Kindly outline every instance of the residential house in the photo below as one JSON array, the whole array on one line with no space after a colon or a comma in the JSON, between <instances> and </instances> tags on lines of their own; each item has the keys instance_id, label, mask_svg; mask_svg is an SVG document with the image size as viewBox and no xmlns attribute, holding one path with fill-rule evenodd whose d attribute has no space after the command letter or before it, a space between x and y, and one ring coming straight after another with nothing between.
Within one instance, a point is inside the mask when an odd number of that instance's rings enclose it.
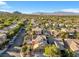
<instances>
[{"instance_id":1,"label":"residential house","mask_svg":"<svg viewBox=\"0 0 79 59\"><path fill-rule=\"evenodd\" d=\"M67 29L65 28L61 28L61 32L67 32Z\"/></svg>"},{"instance_id":2,"label":"residential house","mask_svg":"<svg viewBox=\"0 0 79 59\"><path fill-rule=\"evenodd\" d=\"M32 31L35 32L36 35L38 35L42 34L42 29L38 27L34 28L32 28Z\"/></svg>"},{"instance_id":3,"label":"residential house","mask_svg":"<svg viewBox=\"0 0 79 59\"><path fill-rule=\"evenodd\" d=\"M73 39L77 38L76 37L76 31L74 30L73 32L72 30L68 32L68 38Z\"/></svg>"},{"instance_id":4,"label":"residential house","mask_svg":"<svg viewBox=\"0 0 79 59\"><path fill-rule=\"evenodd\" d=\"M8 31L15 28L15 27L19 25L17 24L13 24L7 27L3 28L4 31Z\"/></svg>"},{"instance_id":5,"label":"residential house","mask_svg":"<svg viewBox=\"0 0 79 59\"><path fill-rule=\"evenodd\" d=\"M65 40L67 44L69 49L70 47L70 49L76 54L74 55L79 57L79 40L77 39L69 40L71 39L65 39Z\"/></svg>"},{"instance_id":6,"label":"residential house","mask_svg":"<svg viewBox=\"0 0 79 59\"><path fill-rule=\"evenodd\" d=\"M62 38L54 38L54 42L57 47L61 50L64 50L65 49L64 44L62 40Z\"/></svg>"},{"instance_id":7,"label":"residential house","mask_svg":"<svg viewBox=\"0 0 79 59\"><path fill-rule=\"evenodd\" d=\"M26 42L29 44L33 45L33 49L37 49L38 47L43 46L47 43L46 41L46 37L43 35L36 35L38 36L34 39L31 39L33 40Z\"/></svg>"},{"instance_id":8,"label":"residential house","mask_svg":"<svg viewBox=\"0 0 79 59\"><path fill-rule=\"evenodd\" d=\"M50 30L48 30L44 29L42 33L44 34L42 35L50 36L52 34Z\"/></svg>"},{"instance_id":9,"label":"residential house","mask_svg":"<svg viewBox=\"0 0 79 59\"><path fill-rule=\"evenodd\" d=\"M6 34L0 33L0 44L1 44L7 40L7 38Z\"/></svg>"}]
</instances>

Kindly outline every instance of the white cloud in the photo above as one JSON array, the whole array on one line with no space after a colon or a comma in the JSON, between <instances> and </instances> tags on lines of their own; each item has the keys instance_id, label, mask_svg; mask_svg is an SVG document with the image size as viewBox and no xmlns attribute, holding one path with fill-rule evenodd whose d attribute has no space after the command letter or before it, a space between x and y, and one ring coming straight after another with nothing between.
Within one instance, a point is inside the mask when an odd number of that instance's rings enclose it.
<instances>
[{"instance_id":1,"label":"white cloud","mask_svg":"<svg viewBox=\"0 0 79 59\"><path fill-rule=\"evenodd\" d=\"M11 12L12 13L14 11L8 10L3 9L1 10L0 11L7 12Z\"/></svg>"},{"instance_id":2,"label":"white cloud","mask_svg":"<svg viewBox=\"0 0 79 59\"><path fill-rule=\"evenodd\" d=\"M3 9L10 9L11 8L7 3L7 2L0 1L0 10Z\"/></svg>"},{"instance_id":3,"label":"white cloud","mask_svg":"<svg viewBox=\"0 0 79 59\"><path fill-rule=\"evenodd\" d=\"M2 1L0 1L0 6L7 5L7 3Z\"/></svg>"},{"instance_id":4,"label":"white cloud","mask_svg":"<svg viewBox=\"0 0 79 59\"><path fill-rule=\"evenodd\" d=\"M79 9L64 9L60 11L66 12L70 12L79 13Z\"/></svg>"}]
</instances>

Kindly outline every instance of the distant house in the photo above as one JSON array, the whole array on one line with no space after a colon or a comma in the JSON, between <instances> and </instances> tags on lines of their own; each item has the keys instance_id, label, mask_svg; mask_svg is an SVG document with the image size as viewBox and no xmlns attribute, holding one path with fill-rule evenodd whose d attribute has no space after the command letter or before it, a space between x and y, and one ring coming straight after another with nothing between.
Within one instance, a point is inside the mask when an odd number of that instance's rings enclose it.
<instances>
[{"instance_id":1,"label":"distant house","mask_svg":"<svg viewBox=\"0 0 79 59\"><path fill-rule=\"evenodd\" d=\"M52 34L51 31L45 30L43 30L43 34L47 36L51 35Z\"/></svg>"},{"instance_id":2,"label":"distant house","mask_svg":"<svg viewBox=\"0 0 79 59\"><path fill-rule=\"evenodd\" d=\"M61 29L62 28L58 25L60 24L55 24L55 28L57 29Z\"/></svg>"},{"instance_id":3,"label":"distant house","mask_svg":"<svg viewBox=\"0 0 79 59\"><path fill-rule=\"evenodd\" d=\"M31 19L31 22L34 26L35 22L35 19Z\"/></svg>"},{"instance_id":4,"label":"distant house","mask_svg":"<svg viewBox=\"0 0 79 59\"><path fill-rule=\"evenodd\" d=\"M13 29L17 26L19 25L17 24L13 24L7 27L3 28L4 31L8 31Z\"/></svg>"},{"instance_id":5,"label":"distant house","mask_svg":"<svg viewBox=\"0 0 79 59\"><path fill-rule=\"evenodd\" d=\"M79 32L79 28L74 29L78 32Z\"/></svg>"},{"instance_id":6,"label":"distant house","mask_svg":"<svg viewBox=\"0 0 79 59\"><path fill-rule=\"evenodd\" d=\"M55 36L55 37L60 33L55 30L50 30L50 34Z\"/></svg>"},{"instance_id":7,"label":"distant house","mask_svg":"<svg viewBox=\"0 0 79 59\"><path fill-rule=\"evenodd\" d=\"M28 23L28 19L22 19L24 20L23 23L26 24Z\"/></svg>"},{"instance_id":8,"label":"distant house","mask_svg":"<svg viewBox=\"0 0 79 59\"><path fill-rule=\"evenodd\" d=\"M1 44L7 40L7 38L6 34L0 33L0 44Z\"/></svg>"},{"instance_id":9,"label":"distant house","mask_svg":"<svg viewBox=\"0 0 79 59\"><path fill-rule=\"evenodd\" d=\"M1 30L0 30L0 33L5 33L5 34L9 31Z\"/></svg>"},{"instance_id":10,"label":"distant house","mask_svg":"<svg viewBox=\"0 0 79 59\"><path fill-rule=\"evenodd\" d=\"M75 31L71 32L73 31L69 32L68 33L68 38L75 39L76 37L76 32Z\"/></svg>"},{"instance_id":11,"label":"distant house","mask_svg":"<svg viewBox=\"0 0 79 59\"><path fill-rule=\"evenodd\" d=\"M34 28L31 30L35 32L35 34L39 35L42 34L42 29L38 27Z\"/></svg>"},{"instance_id":12,"label":"distant house","mask_svg":"<svg viewBox=\"0 0 79 59\"><path fill-rule=\"evenodd\" d=\"M63 24L59 24L60 29L61 28L65 27L65 25Z\"/></svg>"},{"instance_id":13,"label":"distant house","mask_svg":"<svg viewBox=\"0 0 79 59\"><path fill-rule=\"evenodd\" d=\"M45 41L46 40L46 36L42 35L38 35L35 40L36 41L39 43Z\"/></svg>"},{"instance_id":14,"label":"distant house","mask_svg":"<svg viewBox=\"0 0 79 59\"><path fill-rule=\"evenodd\" d=\"M67 29L65 28L61 28L61 32L67 32Z\"/></svg>"},{"instance_id":15,"label":"distant house","mask_svg":"<svg viewBox=\"0 0 79 59\"><path fill-rule=\"evenodd\" d=\"M4 33L4 34L8 33L8 31L13 29L17 26L19 25L17 24L15 24L15 23L11 25L3 28L3 29L0 30L0 33Z\"/></svg>"}]
</instances>

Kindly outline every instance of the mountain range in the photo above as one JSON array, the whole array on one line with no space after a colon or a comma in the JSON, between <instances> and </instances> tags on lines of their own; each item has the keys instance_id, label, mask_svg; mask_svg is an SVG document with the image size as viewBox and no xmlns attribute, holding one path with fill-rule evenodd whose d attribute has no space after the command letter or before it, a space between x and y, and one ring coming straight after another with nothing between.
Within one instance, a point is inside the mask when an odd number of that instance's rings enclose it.
<instances>
[{"instance_id":1,"label":"mountain range","mask_svg":"<svg viewBox=\"0 0 79 59\"><path fill-rule=\"evenodd\" d=\"M79 15L79 13L69 12L54 12L50 13L40 12L36 12L31 14L40 15Z\"/></svg>"},{"instance_id":2,"label":"mountain range","mask_svg":"<svg viewBox=\"0 0 79 59\"><path fill-rule=\"evenodd\" d=\"M60 12L50 12L52 13L48 12L39 12L31 13L31 15L79 15L79 13L69 12L64 12L58 11ZM14 11L13 14L25 14L18 11ZM11 12L6 12L0 11L0 14L5 13L9 13Z\"/></svg>"}]
</instances>

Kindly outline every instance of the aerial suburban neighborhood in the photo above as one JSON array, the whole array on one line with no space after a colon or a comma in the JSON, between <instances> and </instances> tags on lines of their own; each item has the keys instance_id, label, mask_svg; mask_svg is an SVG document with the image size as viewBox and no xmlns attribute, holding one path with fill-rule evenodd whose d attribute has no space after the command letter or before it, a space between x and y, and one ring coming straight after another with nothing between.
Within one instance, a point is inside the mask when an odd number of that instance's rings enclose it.
<instances>
[{"instance_id":1,"label":"aerial suburban neighborhood","mask_svg":"<svg viewBox=\"0 0 79 59\"><path fill-rule=\"evenodd\" d=\"M1 24L0 29L0 56L3 57L74 57L74 56L78 57L79 55L79 30L78 26L79 28L78 22L79 24L79 17L77 16L72 16L64 15L66 16L56 15L58 16L54 15L34 15L18 14L18 12L15 16L15 13L5 13L7 12L0 14L0 23L1 21L0 26ZM8 17L6 19L5 15L6 16ZM10 15L11 16L8 16L6 15ZM4 14L5 16L3 16Z\"/></svg>"},{"instance_id":2,"label":"aerial suburban neighborhood","mask_svg":"<svg viewBox=\"0 0 79 59\"><path fill-rule=\"evenodd\" d=\"M19 11L9 12L0 11L0 57L79 57L79 13L67 12L60 12L48 13L44 13L42 12L29 14L23 13ZM24 3L28 4L25 2L17 2L20 3ZM13 3L11 2L6 2L9 3ZM26 12L25 6L23 10L25 9ZM39 6L38 3L37 5ZM45 3L47 3L46 1ZM49 3L51 4L51 2ZM15 5L17 5L16 3ZM49 6L51 7L51 5ZM18 10L18 7L17 8ZM47 7L46 8L47 10Z\"/></svg>"}]
</instances>

